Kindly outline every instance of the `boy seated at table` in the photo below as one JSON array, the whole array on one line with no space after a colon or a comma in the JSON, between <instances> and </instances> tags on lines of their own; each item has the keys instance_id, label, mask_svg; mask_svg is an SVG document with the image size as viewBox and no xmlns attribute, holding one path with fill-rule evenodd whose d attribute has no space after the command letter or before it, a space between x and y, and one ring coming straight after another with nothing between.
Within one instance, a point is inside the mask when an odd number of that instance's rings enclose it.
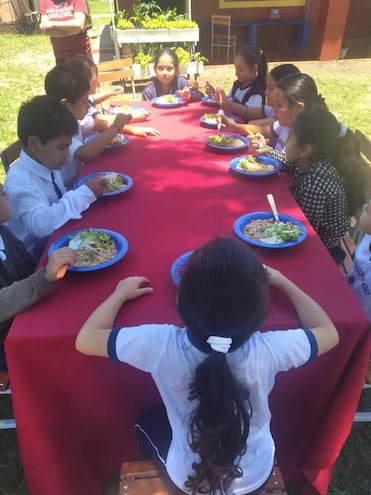
<instances>
[{"instance_id":1,"label":"boy seated at table","mask_svg":"<svg viewBox=\"0 0 371 495\"><path fill-rule=\"evenodd\" d=\"M66 158L62 168L62 176L64 184L67 188L72 187L80 172L83 162L89 162L95 159L98 155L102 153L115 137L123 128L131 118L130 114L118 113L111 124L104 130L98 134L96 138L85 143L78 121L84 118L89 108L90 83L85 73L81 71L78 71L67 63L56 65L51 71L47 73L44 83L46 94L57 98L71 113L76 121L77 127L69 149L69 156Z\"/></svg>"},{"instance_id":2,"label":"boy seated at table","mask_svg":"<svg viewBox=\"0 0 371 495\"><path fill-rule=\"evenodd\" d=\"M83 119L78 121L84 138L96 132L101 132L111 125L114 119L114 115L103 115L95 106L114 96L122 94L124 89L120 86L115 86L111 91L102 93L97 93L98 83L98 70L97 66L92 59L83 55L80 55L69 60L68 65L78 72L85 74L89 81L90 86L89 103L89 108L87 113ZM159 131L151 127L144 127L127 124L122 129L123 132L138 136L146 137L150 135L159 135ZM151 112L144 109L138 109L132 116L130 123L144 121Z\"/></svg>"},{"instance_id":3,"label":"boy seated at table","mask_svg":"<svg viewBox=\"0 0 371 495\"><path fill-rule=\"evenodd\" d=\"M27 250L37 262L51 234L69 220L81 218L81 214L105 191L106 181L104 177L98 176L89 180L75 190L67 191L63 183L60 170L68 157L72 138L77 133L78 125L76 120L68 109L55 97L43 95L34 97L32 100L21 105L18 116L17 131L23 148L18 159L10 168L7 174L4 189L9 196L11 211L11 219L6 222L6 226L24 245Z\"/></svg>"},{"instance_id":4,"label":"boy seated at table","mask_svg":"<svg viewBox=\"0 0 371 495\"><path fill-rule=\"evenodd\" d=\"M7 369L3 344L14 316L28 308L45 296L52 290L57 279L59 270L65 265L72 265L75 260L75 253L72 249L65 247L54 251L50 257L45 267L34 273L35 262L23 245L3 224L10 218L10 203L1 183L0 184L0 372Z\"/></svg>"}]
</instances>

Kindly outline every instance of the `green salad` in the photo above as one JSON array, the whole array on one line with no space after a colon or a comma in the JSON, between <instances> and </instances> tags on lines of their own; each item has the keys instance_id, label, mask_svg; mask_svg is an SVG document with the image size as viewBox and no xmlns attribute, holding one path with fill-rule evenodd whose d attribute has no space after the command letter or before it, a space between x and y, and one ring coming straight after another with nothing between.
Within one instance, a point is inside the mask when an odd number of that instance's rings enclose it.
<instances>
[{"instance_id":1,"label":"green salad","mask_svg":"<svg viewBox=\"0 0 371 495\"><path fill-rule=\"evenodd\" d=\"M97 248L101 249L105 249L111 247L114 242L112 238L106 233L90 229L86 230L82 230L70 238L69 244L79 243L79 249L84 248L93 249Z\"/></svg>"},{"instance_id":2,"label":"green salad","mask_svg":"<svg viewBox=\"0 0 371 495\"><path fill-rule=\"evenodd\" d=\"M124 185L124 182L121 176L114 172L109 173L105 174L106 181L106 188L107 192L113 192L122 189Z\"/></svg>"},{"instance_id":3,"label":"green salad","mask_svg":"<svg viewBox=\"0 0 371 495\"><path fill-rule=\"evenodd\" d=\"M222 147L239 147L243 145L244 143L242 140L228 135L220 135L216 134L214 135L209 137L208 139L208 143L214 145Z\"/></svg>"},{"instance_id":4,"label":"green salad","mask_svg":"<svg viewBox=\"0 0 371 495\"><path fill-rule=\"evenodd\" d=\"M296 241L303 231L298 226L291 223L283 223L281 224L273 223L266 227L263 232L263 236L260 240L267 243L278 244L283 242Z\"/></svg>"}]
</instances>

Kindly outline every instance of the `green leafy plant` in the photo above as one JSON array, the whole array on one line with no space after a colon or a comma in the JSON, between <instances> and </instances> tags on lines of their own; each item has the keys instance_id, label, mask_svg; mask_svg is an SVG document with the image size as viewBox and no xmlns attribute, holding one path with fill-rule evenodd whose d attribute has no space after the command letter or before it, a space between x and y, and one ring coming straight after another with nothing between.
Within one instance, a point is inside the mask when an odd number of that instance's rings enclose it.
<instances>
[{"instance_id":1,"label":"green leafy plant","mask_svg":"<svg viewBox=\"0 0 371 495\"><path fill-rule=\"evenodd\" d=\"M177 29L196 28L198 27L196 22L189 20L186 14L177 14L176 7L163 10L155 0L151 0L148 2L141 2L133 5L133 15L129 17L129 13L124 9L115 15L115 24L117 28L122 29L138 28L147 29Z\"/></svg>"},{"instance_id":2,"label":"green leafy plant","mask_svg":"<svg viewBox=\"0 0 371 495\"><path fill-rule=\"evenodd\" d=\"M208 63L209 61L209 59L200 52L195 52L192 57L192 61L199 62L197 63L201 62Z\"/></svg>"},{"instance_id":3,"label":"green leafy plant","mask_svg":"<svg viewBox=\"0 0 371 495\"><path fill-rule=\"evenodd\" d=\"M178 58L179 62L180 65L187 66L191 59L191 55L190 54L187 50L180 46L175 46L177 47L172 47L172 49L176 54Z\"/></svg>"},{"instance_id":4,"label":"green leafy plant","mask_svg":"<svg viewBox=\"0 0 371 495\"><path fill-rule=\"evenodd\" d=\"M147 54L141 51L137 53L137 54L134 58L134 63L136 63L140 64L141 68L145 68L149 67L149 66L152 61L152 57L151 55L147 53Z\"/></svg>"}]
</instances>

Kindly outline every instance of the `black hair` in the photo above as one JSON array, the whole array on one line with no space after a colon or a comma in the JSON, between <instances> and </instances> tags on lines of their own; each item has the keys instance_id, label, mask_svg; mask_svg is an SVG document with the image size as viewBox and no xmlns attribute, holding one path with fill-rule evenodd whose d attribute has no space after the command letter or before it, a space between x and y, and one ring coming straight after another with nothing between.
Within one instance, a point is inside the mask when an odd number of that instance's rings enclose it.
<instances>
[{"instance_id":1,"label":"black hair","mask_svg":"<svg viewBox=\"0 0 371 495\"><path fill-rule=\"evenodd\" d=\"M300 73L298 74L290 74L283 77L277 82L277 89L281 89L285 94L290 106L292 107L301 102L304 103L304 109L309 111L318 109L327 110L324 98L319 93L315 81L309 75Z\"/></svg>"},{"instance_id":2,"label":"black hair","mask_svg":"<svg viewBox=\"0 0 371 495\"><path fill-rule=\"evenodd\" d=\"M84 72L73 67L67 62L55 66L52 70L47 73L44 84L46 94L56 97L60 100L65 99L72 104L90 90L90 83L88 77Z\"/></svg>"},{"instance_id":3,"label":"black hair","mask_svg":"<svg viewBox=\"0 0 371 495\"><path fill-rule=\"evenodd\" d=\"M27 102L22 104L19 110L17 122L17 133L20 140L24 146L27 146L29 136L36 136L44 146L50 140L62 135L72 136L78 133L78 123L70 111L61 103L59 99L48 95L40 95Z\"/></svg>"},{"instance_id":4,"label":"black hair","mask_svg":"<svg viewBox=\"0 0 371 495\"><path fill-rule=\"evenodd\" d=\"M98 75L98 70L97 66L94 61L90 58L84 55L79 55L71 59L66 63L76 71L83 71L86 76L90 82L93 77Z\"/></svg>"},{"instance_id":5,"label":"black hair","mask_svg":"<svg viewBox=\"0 0 371 495\"><path fill-rule=\"evenodd\" d=\"M269 75L273 78L276 83L278 82L284 77L291 74L300 74L300 69L296 66L294 64L288 63L284 63L286 64L281 64L277 66L276 66L270 70Z\"/></svg>"},{"instance_id":6,"label":"black hair","mask_svg":"<svg viewBox=\"0 0 371 495\"><path fill-rule=\"evenodd\" d=\"M265 269L255 254L242 241L232 238L217 238L206 243L193 252L182 275L179 289L178 310L186 325L188 337L194 346L209 355L196 367L194 378L189 387L189 400L196 404L190 418L189 433L190 448L200 456L200 462L193 464L194 475L189 477L184 486L194 494L198 492L214 494L218 491L224 494L235 478L242 476L242 471L239 465L240 458L245 452L252 410L249 400L249 392L234 377L229 367L225 354L213 351L207 342L209 336L231 337L232 341L230 351L234 351L243 345L260 326L266 317L268 305L268 283Z\"/></svg>"},{"instance_id":7,"label":"black hair","mask_svg":"<svg viewBox=\"0 0 371 495\"><path fill-rule=\"evenodd\" d=\"M154 59L154 68L155 70L159 62L159 59L164 55L170 56L172 59L176 73L178 73L179 67L179 60L177 55L174 50L169 49L171 48L164 47L156 52Z\"/></svg>"},{"instance_id":8,"label":"black hair","mask_svg":"<svg viewBox=\"0 0 371 495\"><path fill-rule=\"evenodd\" d=\"M348 206L350 215L355 215L365 202L368 183L369 166L362 157L360 151L359 146L352 131L349 128L343 136L341 132L342 126L338 122L334 115L328 111L320 110L300 112L293 123L293 129L299 145L310 144L313 150L310 158L313 163L327 159L335 166L343 180L346 193Z\"/></svg>"},{"instance_id":9,"label":"black hair","mask_svg":"<svg viewBox=\"0 0 371 495\"><path fill-rule=\"evenodd\" d=\"M250 66L257 65L258 68L257 77L261 84L266 88L266 79L268 71L268 64L266 55L264 51L254 46L247 45L241 47L236 51L235 56L241 56L246 64L246 65Z\"/></svg>"}]
</instances>

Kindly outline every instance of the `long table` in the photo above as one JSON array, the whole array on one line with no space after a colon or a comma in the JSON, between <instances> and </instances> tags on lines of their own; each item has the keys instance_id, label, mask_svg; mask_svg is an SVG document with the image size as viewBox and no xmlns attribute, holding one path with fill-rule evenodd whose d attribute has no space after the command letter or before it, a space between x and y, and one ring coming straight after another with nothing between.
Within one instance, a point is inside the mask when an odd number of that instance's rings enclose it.
<instances>
[{"instance_id":1,"label":"long table","mask_svg":"<svg viewBox=\"0 0 371 495\"><path fill-rule=\"evenodd\" d=\"M159 407L161 402L151 377L126 365L79 354L74 347L76 334L88 315L112 290L120 279L135 274L147 276L155 290L152 295L130 302L118 313L116 325L164 322L181 324L175 305L176 290L168 273L173 260L208 239L220 235L233 235L234 219L247 212L268 211L266 193L274 193L280 211L295 217L306 224L308 235L303 244L287 249L256 249L263 262L283 271L319 302L335 322L340 335L340 343L334 350L302 368L279 375L270 398L272 413L272 430L276 441L278 458L286 479L299 481L302 495L325 495L334 463L349 433L364 377L370 350L370 325L364 312L333 261L290 194L288 177L282 173L276 176L251 179L228 171L231 156L213 153L204 148L206 137L214 131L199 126L199 116L211 110L198 102L174 109L153 109L150 124L160 130L161 136L143 138L130 136L128 145L104 152L95 162L86 166L84 174L110 170L126 173L134 179L134 186L125 194L100 199L77 221L71 221L53 235L51 241L73 230L92 227L106 228L122 233L129 241L129 252L120 262L103 270L84 273L68 272L49 297L15 319L6 342L18 436L26 479L31 495L99 495L106 479L122 460L130 460L138 455L134 423L144 411ZM296 327L299 323L293 307L283 295L272 289L271 307L264 329Z\"/></svg>"}]
</instances>

